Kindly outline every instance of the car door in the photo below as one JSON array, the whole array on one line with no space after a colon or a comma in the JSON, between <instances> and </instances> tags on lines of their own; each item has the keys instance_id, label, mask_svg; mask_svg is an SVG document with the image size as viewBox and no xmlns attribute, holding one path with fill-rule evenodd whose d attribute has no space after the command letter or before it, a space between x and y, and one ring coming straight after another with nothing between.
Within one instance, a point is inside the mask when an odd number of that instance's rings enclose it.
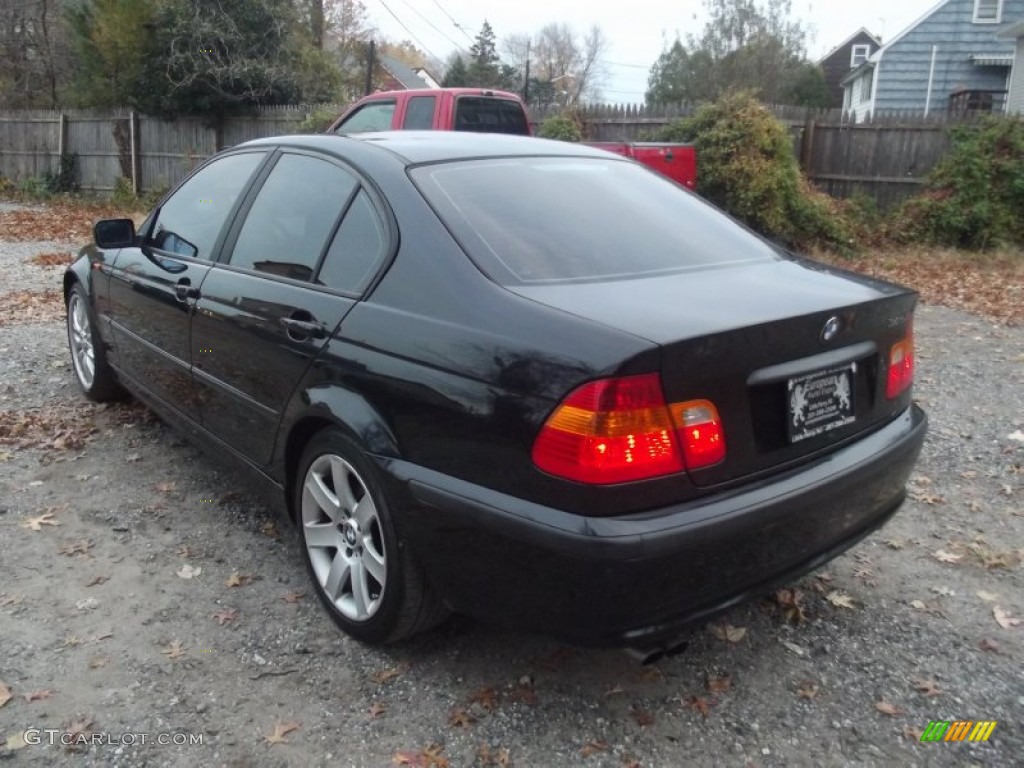
<instances>
[{"instance_id":1,"label":"car door","mask_svg":"<svg viewBox=\"0 0 1024 768\"><path fill-rule=\"evenodd\" d=\"M265 150L236 153L213 160L188 179L152 214L140 233L139 245L121 250L110 273L108 300L111 327L118 354L117 365L120 371L142 388L192 419L199 419L191 373L190 324L196 296L216 256L224 231L248 184L269 153Z\"/></svg>"},{"instance_id":2,"label":"car door","mask_svg":"<svg viewBox=\"0 0 1024 768\"><path fill-rule=\"evenodd\" d=\"M281 153L244 215L237 217L222 262L210 271L197 304L192 336L195 382L200 393L203 426L259 465L269 461L282 411L307 368L337 328L379 266L387 240L383 221L354 173L338 163L294 150ZM368 225L377 235L363 233Z\"/></svg>"}]
</instances>

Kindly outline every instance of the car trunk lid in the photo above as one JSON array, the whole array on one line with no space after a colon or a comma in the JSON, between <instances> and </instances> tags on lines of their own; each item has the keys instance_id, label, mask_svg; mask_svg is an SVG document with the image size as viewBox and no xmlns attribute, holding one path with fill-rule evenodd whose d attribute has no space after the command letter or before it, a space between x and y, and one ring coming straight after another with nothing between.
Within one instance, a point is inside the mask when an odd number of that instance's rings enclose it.
<instances>
[{"instance_id":1,"label":"car trunk lid","mask_svg":"<svg viewBox=\"0 0 1024 768\"><path fill-rule=\"evenodd\" d=\"M893 418L909 404L909 393L890 401L885 394L889 349L904 337L917 295L906 289L804 260L781 260L686 272L654 278L538 286L512 286L508 290L567 312L621 329L660 344L662 386L669 403L706 399L714 403L722 419L727 447L726 459L715 466L689 472L697 486L718 485L761 472L773 471L827 452L865 430L873 429Z\"/></svg>"}]
</instances>

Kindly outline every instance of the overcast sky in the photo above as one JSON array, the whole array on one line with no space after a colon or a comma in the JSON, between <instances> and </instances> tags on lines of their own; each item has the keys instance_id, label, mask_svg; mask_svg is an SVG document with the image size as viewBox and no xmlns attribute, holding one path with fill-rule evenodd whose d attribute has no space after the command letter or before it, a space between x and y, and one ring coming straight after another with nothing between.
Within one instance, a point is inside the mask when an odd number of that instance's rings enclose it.
<instances>
[{"instance_id":1,"label":"overcast sky","mask_svg":"<svg viewBox=\"0 0 1024 768\"><path fill-rule=\"evenodd\" d=\"M705 16L702 0L540 0L489 0L364 0L372 23L389 39L409 39L443 61L458 45L467 50L485 19L491 24L499 40L512 33L531 33L552 22L567 22L582 32L594 23L600 25L612 44L606 59L608 76L603 91L606 102L642 102L649 70L666 41L702 30ZM816 60L864 26L887 41L935 5L937 0L860 0L856 2L838 2L834 0L793 0L793 14L811 28L810 55Z\"/></svg>"}]
</instances>

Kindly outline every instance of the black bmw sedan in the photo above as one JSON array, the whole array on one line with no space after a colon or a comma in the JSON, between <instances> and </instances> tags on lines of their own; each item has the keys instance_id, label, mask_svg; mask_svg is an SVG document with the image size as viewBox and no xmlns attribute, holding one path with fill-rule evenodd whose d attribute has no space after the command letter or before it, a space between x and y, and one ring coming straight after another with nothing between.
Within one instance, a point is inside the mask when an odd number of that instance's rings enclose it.
<instances>
[{"instance_id":1,"label":"black bmw sedan","mask_svg":"<svg viewBox=\"0 0 1024 768\"><path fill-rule=\"evenodd\" d=\"M87 398L105 400L129 392L203 443L239 463L284 503L296 522L309 575L327 611L343 630L364 642L391 642L429 628L453 610L586 644L666 648L691 625L823 564L884 523L897 509L926 432L926 415L912 403L914 292L801 259L766 242L696 196L629 160L571 144L508 136L402 132L358 136L292 136L249 142L213 157L170 193L137 230L130 220L105 220L64 277L69 341L76 377Z\"/></svg>"}]
</instances>

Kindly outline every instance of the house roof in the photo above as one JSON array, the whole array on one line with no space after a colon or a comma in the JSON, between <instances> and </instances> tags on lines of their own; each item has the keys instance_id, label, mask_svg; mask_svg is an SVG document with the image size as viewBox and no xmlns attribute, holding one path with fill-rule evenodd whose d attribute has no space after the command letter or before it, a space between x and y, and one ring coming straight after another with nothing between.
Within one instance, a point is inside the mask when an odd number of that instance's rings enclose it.
<instances>
[{"instance_id":1,"label":"house roof","mask_svg":"<svg viewBox=\"0 0 1024 768\"><path fill-rule=\"evenodd\" d=\"M1024 36L1024 20L1012 24L997 33L996 37L1002 39L1013 39Z\"/></svg>"},{"instance_id":2,"label":"house roof","mask_svg":"<svg viewBox=\"0 0 1024 768\"><path fill-rule=\"evenodd\" d=\"M866 27L862 27L851 35L838 45L834 46L831 50L818 60L819 65L836 53L860 35L864 34L868 35L877 46L881 46L882 42L878 37L869 31Z\"/></svg>"},{"instance_id":3,"label":"house roof","mask_svg":"<svg viewBox=\"0 0 1024 768\"><path fill-rule=\"evenodd\" d=\"M386 70L406 89L419 89L425 86L426 82L416 74L416 72L407 65L398 59L386 54L379 54L378 59L381 66Z\"/></svg>"},{"instance_id":4,"label":"house roof","mask_svg":"<svg viewBox=\"0 0 1024 768\"><path fill-rule=\"evenodd\" d=\"M883 54L890 48L937 11L950 2L950 0L942 0L919 17L890 40L872 55L871 59L875 61L880 60Z\"/></svg>"},{"instance_id":5,"label":"house roof","mask_svg":"<svg viewBox=\"0 0 1024 768\"><path fill-rule=\"evenodd\" d=\"M866 71L875 69L876 64L873 60L868 60L849 72L847 75L840 80L840 86L845 86L860 78Z\"/></svg>"}]
</instances>

